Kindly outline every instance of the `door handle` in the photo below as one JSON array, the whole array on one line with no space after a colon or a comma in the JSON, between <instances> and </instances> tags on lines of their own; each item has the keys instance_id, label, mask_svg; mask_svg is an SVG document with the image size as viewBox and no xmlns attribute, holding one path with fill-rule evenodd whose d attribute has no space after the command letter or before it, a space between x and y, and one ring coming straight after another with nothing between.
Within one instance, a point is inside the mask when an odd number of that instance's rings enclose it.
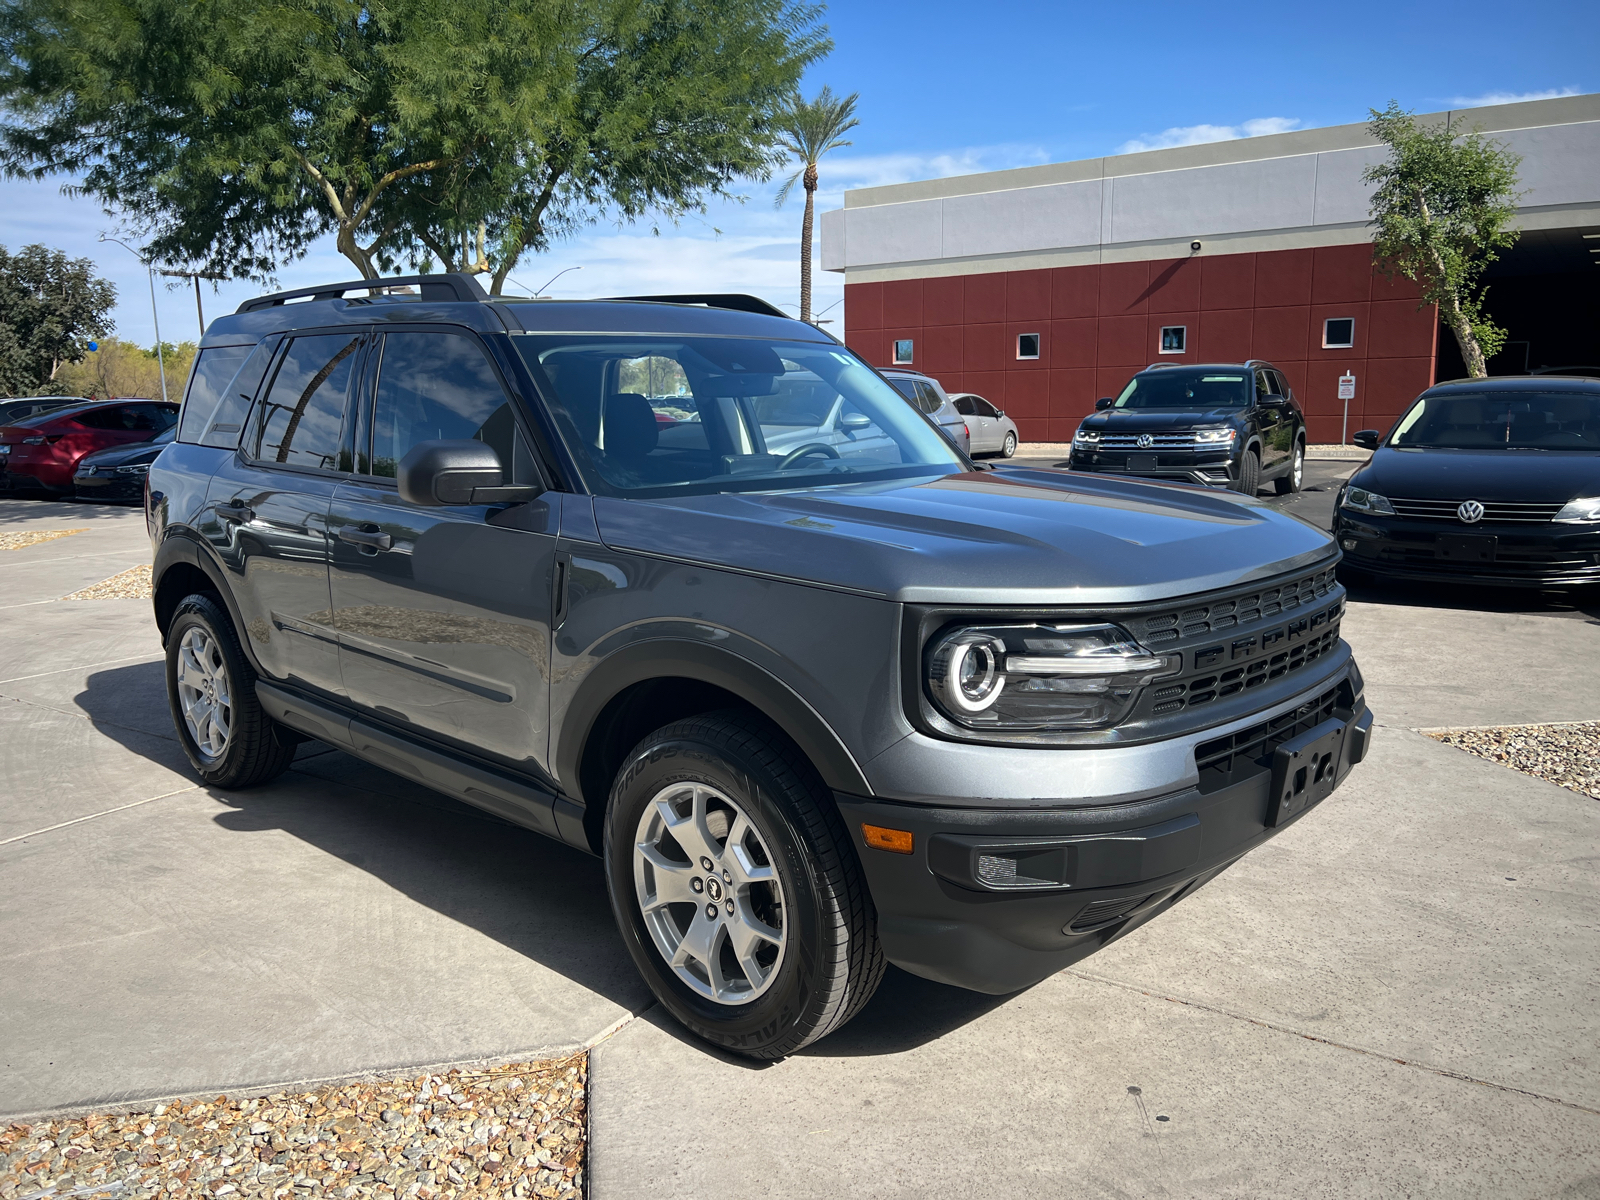
<instances>
[{"instance_id":1,"label":"door handle","mask_svg":"<svg viewBox=\"0 0 1600 1200\"><path fill-rule=\"evenodd\" d=\"M217 504L215 511L220 520L227 522L246 523L254 520L255 516L254 510L247 505L239 503Z\"/></svg>"},{"instance_id":2,"label":"door handle","mask_svg":"<svg viewBox=\"0 0 1600 1200\"><path fill-rule=\"evenodd\" d=\"M342 541L387 552L392 546L393 540L391 535L375 531L369 531L358 526L346 525L338 529L338 536Z\"/></svg>"}]
</instances>

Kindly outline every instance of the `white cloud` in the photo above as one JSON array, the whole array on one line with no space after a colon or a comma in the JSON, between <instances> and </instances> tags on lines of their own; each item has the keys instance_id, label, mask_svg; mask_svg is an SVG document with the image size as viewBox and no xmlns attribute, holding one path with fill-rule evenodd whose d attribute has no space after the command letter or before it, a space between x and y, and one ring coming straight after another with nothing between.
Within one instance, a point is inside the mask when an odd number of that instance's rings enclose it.
<instances>
[{"instance_id":1,"label":"white cloud","mask_svg":"<svg viewBox=\"0 0 1600 1200\"><path fill-rule=\"evenodd\" d=\"M1447 102L1454 108L1468 108L1566 97L1580 94L1579 89L1571 87L1530 92L1518 93L1503 91L1490 92L1476 97L1459 96L1447 98Z\"/></svg>"},{"instance_id":2,"label":"white cloud","mask_svg":"<svg viewBox=\"0 0 1600 1200\"><path fill-rule=\"evenodd\" d=\"M1185 127L1171 127L1157 134L1130 140L1118 147L1116 154L1136 153L1151 150L1216 142L1281 133L1296 129L1302 123L1297 119L1278 117L1267 117L1247 120L1238 125L1217 125L1203 124Z\"/></svg>"}]
</instances>

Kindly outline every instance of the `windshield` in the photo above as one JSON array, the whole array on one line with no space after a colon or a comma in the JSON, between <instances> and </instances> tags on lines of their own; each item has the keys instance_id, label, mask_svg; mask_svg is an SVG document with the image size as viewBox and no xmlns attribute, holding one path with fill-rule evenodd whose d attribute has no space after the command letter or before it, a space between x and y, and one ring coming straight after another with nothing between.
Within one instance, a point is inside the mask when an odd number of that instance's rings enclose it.
<instances>
[{"instance_id":1,"label":"windshield","mask_svg":"<svg viewBox=\"0 0 1600 1200\"><path fill-rule=\"evenodd\" d=\"M1116 401L1114 407L1132 409L1183 409L1192 410L1237 409L1248 407L1250 399L1249 376L1247 372L1208 372L1170 369L1134 376Z\"/></svg>"},{"instance_id":2,"label":"windshield","mask_svg":"<svg viewBox=\"0 0 1600 1200\"><path fill-rule=\"evenodd\" d=\"M589 488L604 495L647 496L783 489L964 471L967 467L949 443L861 360L839 345L742 338L525 334L514 337Z\"/></svg>"},{"instance_id":3,"label":"windshield","mask_svg":"<svg viewBox=\"0 0 1600 1200\"><path fill-rule=\"evenodd\" d=\"M1600 394L1577 392L1500 391L1462 392L1422 396L1397 424L1388 444L1398 447L1472 449L1490 448L1593 451L1600 450Z\"/></svg>"}]
</instances>

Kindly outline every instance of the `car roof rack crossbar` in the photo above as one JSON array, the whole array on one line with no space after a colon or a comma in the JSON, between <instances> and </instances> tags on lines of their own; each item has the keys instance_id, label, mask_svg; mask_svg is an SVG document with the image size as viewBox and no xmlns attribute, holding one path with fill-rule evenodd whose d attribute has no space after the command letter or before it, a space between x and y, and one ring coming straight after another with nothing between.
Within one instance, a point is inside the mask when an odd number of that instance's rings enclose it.
<instances>
[{"instance_id":1,"label":"car roof rack crossbar","mask_svg":"<svg viewBox=\"0 0 1600 1200\"><path fill-rule=\"evenodd\" d=\"M734 310L793 319L790 315L761 298L752 295L731 293L727 294L687 294L608 297L612 300L704 305L713 308Z\"/></svg>"},{"instance_id":2,"label":"car roof rack crossbar","mask_svg":"<svg viewBox=\"0 0 1600 1200\"><path fill-rule=\"evenodd\" d=\"M297 289L254 298L244 302L235 312L244 313L281 305L289 301L308 297L313 300L341 299L348 292L377 290L381 292L398 287L416 287L421 300L452 302L487 302L491 298L473 276L457 273L385 277Z\"/></svg>"}]
</instances>

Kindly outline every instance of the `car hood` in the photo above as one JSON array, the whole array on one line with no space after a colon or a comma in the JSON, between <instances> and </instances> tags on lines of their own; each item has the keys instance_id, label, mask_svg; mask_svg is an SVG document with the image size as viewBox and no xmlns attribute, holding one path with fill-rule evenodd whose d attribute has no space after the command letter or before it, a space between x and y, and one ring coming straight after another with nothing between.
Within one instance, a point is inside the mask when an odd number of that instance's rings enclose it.
<instances>
[{"instance_id":1,"label":"car hood","mask_svg":"<svg viewBox=\"0 0 1600 1200\"><path fill-rule=\"evenodd\" d=\"M1600 453L1569 451L1414 449L1382 447L1350 482L1383 495L1403 498L1564 503L1576 497L1600 495Z\"/></svg>"},{"instance_id":2,"label":"car hood","mask_svg":"<svg viewBox=\"0 0 1600 1200\"><path fill-rule=\"evenodd\" d=\"M1322 531L1241 495L1190 487L1041 469L1006 468L887 483L843 485L780 493L732 493L645 500L595 498L595 515L601 539L613 547L863 592L903 602L981 604L1075 604L1128 603L1187 595L1307 567L1334 554L1333 543Z\"/></svg>"},{"instance_id":3,"label":"car hood","mask_svg":"<svg viewBox=\"0 0 1600 1200\"><path fill-rule=\"evenodd\" d=\"M79 461L80 467L85 466L107 467L154 462L168 443L145 442L121 445L85 455Z\"/></svg>"},{"instance_id":4,"label":"car hood","mask_svg":"<svg viewBox=\"0 0 1600 1200\"><path fill-rule=\"evenodd\" d=\"M1095 413L1084 419L1081 427L1109 432L1161 431L1175 429L1190 429L1196 426L1226 424L1241 415L1238 408L1208 410L1108 410Z\"/></svg>"}]
</instances>

